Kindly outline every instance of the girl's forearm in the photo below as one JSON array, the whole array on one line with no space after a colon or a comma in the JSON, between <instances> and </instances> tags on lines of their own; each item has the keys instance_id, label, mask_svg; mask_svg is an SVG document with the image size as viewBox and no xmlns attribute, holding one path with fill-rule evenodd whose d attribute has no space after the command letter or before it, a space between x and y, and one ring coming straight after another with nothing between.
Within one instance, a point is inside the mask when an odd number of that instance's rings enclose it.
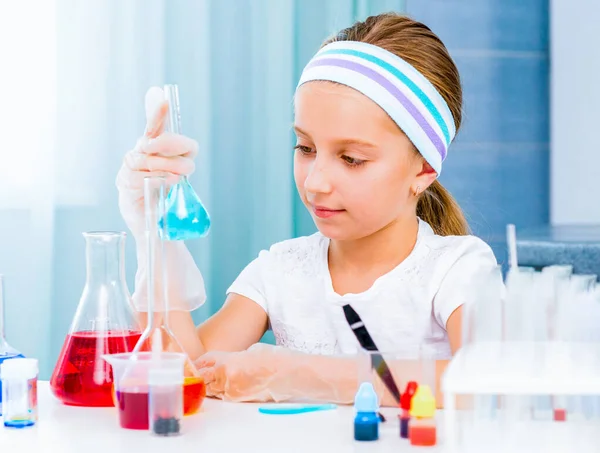
<instances>
[{"instance_id":1,"label":"girl's forearm","mask_svg":"<svg viewBox=\"0 0 600 453\"><path fill-rule=\"evenodd\" d=\"M332 402L342 404L352 404L357 390L361 382L368 381L372 382L383 406L397 406L395 399L371 367L368 356L329 356L292 353L288 360L294 365L287 367L288 373L281 373L279 377L275 376L271 383L271 392L275 400L300 399L307 399ZM400 391L404 390L407 382L414 380L424 385L423 362L416 360L397 360L387 362L395 381ZM439 408L442 404L442 397L440 389L440 380L449 360L431 362L430 367L431 376L426 378L435 381L428 384L434 386L431 390L435 392Z\"/></svg>"}]
</instances>

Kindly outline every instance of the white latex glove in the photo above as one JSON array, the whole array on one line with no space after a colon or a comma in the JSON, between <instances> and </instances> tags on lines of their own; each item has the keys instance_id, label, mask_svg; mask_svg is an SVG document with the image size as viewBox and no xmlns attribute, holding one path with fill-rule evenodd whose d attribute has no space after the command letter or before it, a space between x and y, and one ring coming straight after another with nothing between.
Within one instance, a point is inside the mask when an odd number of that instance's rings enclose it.
<instances>
[{"instance_id":1,"label":"white latex glove","mask_svg":"<svg viewBox=\"0 0 600 453\"><path fill-rule=\"evenodd\" d=\"M241 402L323 401L341 404L352 404L357 390L361 382L371 382L383 406L397 407L397 403L380 378L372 368L371 356L363 351L353 355L324 355L308 354L279 346L257 343L247 350L238 352L224 352L210 351L199 357L195 362L199 375L204 378L208 396L228 401ZM420 360L412 357L407 359L398 358L388 359L387 363L398 388L403 391L408 381L423 382L431 377ZM431 364L435 369L435 376L440 376L447 365L448 361L439 361Z\"/></svg>"},{"instance_id":2,"label":"white latex glove","mask_svg":"<svg viewBox=\"0 0 600 453\"><path fill-rule=\"evenodd\" d=\"M355 357L322 356L306 354L279 346L257 343L245 351L235 352L209 352L201 356L195 363L206 384L207 396L235 402L300 401L325 401L343 404L351 404L358 385L358 363Z\"/></svg>"},{"instance_id":3,"label":"white latex glove","mask_svg":"<svg viewBox=\"0 0 600 453\"><path fill-rule=\"evenodd\" d=\"M193 160L199 150L196 140L181 135L164 132L165 119L168 111L168 104L165 100L163 90L158 87L151 87L146 94L145 103L147 125L143 136L139 138L134 148L126 154L116 179L116 183L119 193L119 209L136 242L138 266L133 297L134 305L138 311L147 311L147 247L145 233L144 202L144 178L150 176L165 176L168 188L177 182L181 175L189 175L196 169ZM169 309L191 311L202 305L206 298L204 283L201 274L183 241L164 241L165 271L168 284ZM154 310L161 310L162 295L157 294L156 298L158 305Z\"/></svg>"},{"instance_id":4,"label":"white latex glove","mask_svg":"<svg viewBox=\"0 0 600 453\"><path fill-rule=\"evenodd\" d=\"M145 230L144 211L144 178L148 176L165 176L169 187L178 181L180 175L189 175L194 171L195 167L193 160L198 151L198 145L195 140L181 135L164 132L165 117L168 111L168 104L164 99L163 89L156 87L151 87L146 94L145 105L147 123L145 133L138 140L134 148L126 154L121 167L117 176L116 184L119 191L119 208L126 223L137 241L143 239Z\"/></svg>"}]
</instances>

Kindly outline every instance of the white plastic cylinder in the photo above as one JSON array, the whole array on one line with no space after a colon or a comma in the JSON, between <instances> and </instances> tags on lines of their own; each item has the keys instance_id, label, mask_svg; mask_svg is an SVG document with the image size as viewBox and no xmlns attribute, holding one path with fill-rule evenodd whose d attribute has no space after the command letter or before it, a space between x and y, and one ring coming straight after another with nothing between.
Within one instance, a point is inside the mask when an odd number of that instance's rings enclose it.
<instances>
[{"instance_id":1,"label":"white plastic cylinder","mask_svg":"<svg viewBox=\"0 0 600 453\"><path fill-rule=\"evenodd\" d=\"M37 359L25 358L17 358L3 362L0 368L0 374L2 381L3 418L5 427L22 428L32 426L37 422L38 417L37 394L38 364Z\"/></svg>"},{"instance_id":2,"label":"white plastic cylinder","mask_svg":"<svg viewBox=\"0 0 600 453\"><path fill-rule=\"evenodd\" d=\"M150 371L149 378L149 423L150 431L153 435L162 436L173 436L181 434L181 425L183 418L183 367L177 368L154 369Z\"/></svg>"}]
</instances>

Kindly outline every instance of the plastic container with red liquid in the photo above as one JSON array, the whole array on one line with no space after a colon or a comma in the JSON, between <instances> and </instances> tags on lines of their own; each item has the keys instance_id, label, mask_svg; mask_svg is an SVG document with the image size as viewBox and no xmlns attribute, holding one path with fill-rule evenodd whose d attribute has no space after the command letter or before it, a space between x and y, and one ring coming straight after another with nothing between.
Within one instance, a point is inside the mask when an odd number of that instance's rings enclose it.
<instances>
[{"instance_id":1,"label":"plastic container with red liquid","mask_svg":"<svg viewBox=\"0 0 600 453\"><path fill-rule=\"evenodd\" d=\"M132 307L131 298L125 279L124 256L125 232L89 232L83 234L86 241L86 252L87 272L86 283L74 318L51 377L50 386L53 395L67 405L105 407L113 406L114 402L112 394L113 378L111 366L100 357L106 354L124 353L132 351L141 335Z\"/></svg>"},{"instance_id":2,"label":"plastic container with red liquid","mask_svg":"<svg viewBox=\"0 0 600 453\"><path fill-rule=\"evenodd\" d=\"M187 357L185 353L179 353L155 351L153 352L140 352L104 355L103 359L110 363L114 372L115 390L120 426L126 429L149 430L149 402L150 378L154 372L167 371L179 373L183 381L184 364Z\"/></svg>"}]
</instances>

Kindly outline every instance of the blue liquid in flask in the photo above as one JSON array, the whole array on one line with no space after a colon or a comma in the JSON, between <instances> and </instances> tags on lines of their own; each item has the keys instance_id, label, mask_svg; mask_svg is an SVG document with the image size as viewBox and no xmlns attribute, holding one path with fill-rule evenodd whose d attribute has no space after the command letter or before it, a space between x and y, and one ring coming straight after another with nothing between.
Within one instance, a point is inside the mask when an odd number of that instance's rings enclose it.
<instances>
[{"instance_id":1,"label":"blue liquid in flask","mask_svg":"<svg viewBox=\"0 0 600 453\"><path fill-rule=\"evenodd\" d=\"M165 201L165 214L159 222L159 227L161 232L166 235L165 239L170 240L187 240L199 238L206 236L209 232L211 223L209 215L187 178L183 177L180 182L172 187Z\"/></svg>"},{"instance_id":2,"label":"blue liquid in flask","mask_svg":"<svg viewBox=\"0 0 600 453\"><path fill-rule=\"evenodd\" d=\"M190 183L187 177L183 176L171 189L165 200L165 213L159 221L159 230L166 240L186 240L204 237L208 234L211 222L208 213ZM165 125L165 131L177 134L181 134L181 123L178 86L172 84L164 85L164 95L169 107Z\"/></svg>"}]
</instances>

